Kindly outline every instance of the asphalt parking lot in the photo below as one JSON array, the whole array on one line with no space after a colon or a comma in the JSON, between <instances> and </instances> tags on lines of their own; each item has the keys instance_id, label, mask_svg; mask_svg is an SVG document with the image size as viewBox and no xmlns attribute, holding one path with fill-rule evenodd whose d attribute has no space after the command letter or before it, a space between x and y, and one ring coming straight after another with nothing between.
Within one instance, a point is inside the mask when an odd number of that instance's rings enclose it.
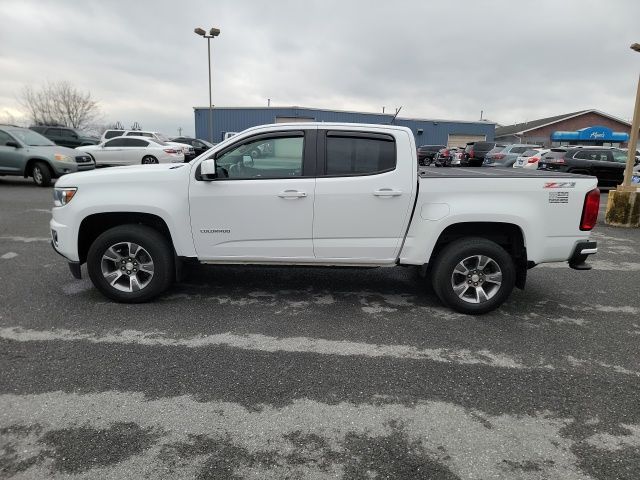
<instances>
[{"instance_id":1,"label":"asphalt parking lot","mask_svg":"<svg viewBox=\"0 0 640 480\"><path fill-rule=\"evenodd\" d=\"M531 269L526 291L516 290L502 309L482 317L467 317L443 308L410 268L368 270L248 267L199 267L161 299L146 305L122 305L109 302L93 289L88 279L74 280L64 260L48 246L51 190L34 187L29 180L0 177L0 478L191 478L208 479L251 478L604 479L640 479L640 231L610 228L601 223L593 235L600 247L590 272L578 272L557 264Z\"/></svg>"}]
</instances>

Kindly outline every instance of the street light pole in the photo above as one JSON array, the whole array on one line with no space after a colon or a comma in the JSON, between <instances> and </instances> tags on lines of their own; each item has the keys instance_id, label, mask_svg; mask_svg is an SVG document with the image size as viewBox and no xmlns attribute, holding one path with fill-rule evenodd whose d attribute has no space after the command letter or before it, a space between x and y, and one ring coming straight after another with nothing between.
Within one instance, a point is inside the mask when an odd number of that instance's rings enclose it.
<instances>
[{"instance_id":1,"label":"street light pole","mask_svg":"<svg viewBox=\"0 0 640 480\"><path fill-rule=\"evenodd\" d=\"M212 90L212 82L211 59L211 47L210 40L214 38L220 34L220 30L214 27L210 29L208 34L203 28L198 27L194 29L195 33L207 39L208 57L209 102L209 120L208 124L209 128L209 141L213 144L213 117Z\"/></svg>"},{"instance_id":2,"label":"street light pole","mask_svg":"<svg viewBox=\"0 0 640 480\"><path fill-rule=\"evenodd\" d=\"M628 156L624 176L623 185L623 189L631 189L631 178L633 174L633 169L634 165L638 139L638 135L640 128L640 78L639 76L635 104L630 136L628 147ZM636 52L640 52L640 44L634 43L630 48Z\"/></svg>"}]
</instances>

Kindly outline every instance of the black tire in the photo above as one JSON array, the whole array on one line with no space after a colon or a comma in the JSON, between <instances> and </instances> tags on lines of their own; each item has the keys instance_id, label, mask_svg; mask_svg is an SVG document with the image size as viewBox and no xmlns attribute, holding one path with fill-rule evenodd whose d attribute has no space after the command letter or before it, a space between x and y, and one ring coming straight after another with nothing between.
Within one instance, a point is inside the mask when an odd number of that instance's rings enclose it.
<instances>
[{"instance_id":1,"label":"black tire","mask_svg":"<svg viewBox=\"0 0 640 480\"><path fill-rule=\"evenodd\" d=\"M44 162L39 162L34 163L30 173L32 177L35 184L41 187L47 187L51 185L52 174L51 170L48 165Z\"/></svg>"},{"instance_id":2,"label":"black tire","mask_svg":"<svg viewBox=\"0 0 640 480\"><path fill-rule=\"evenodd\" d=\"M141 164L158 164L158 162L157 158L151 155L147 155L143 157L141 161Z\"/></svg>"},{"instance_id":3,"label":"black tire","mask_svg":"<svg viewBox=\"0 0 640 480\"><path fill-rule=\"evenodd\" d=\"M172 250L166 238L155 230L147 226L130 224L118 226L110 229L99 235L89 248L87 259L87 267L89 275L95 287L105 296L118 302L127 303L139 303L147 301L161 294L170 286L174 279L174 258ZM146 285L138 291L123 291L111 285L103 273L103 256L113 245L124 244L128 242L140 246L150 258L153 265L153 274ZM128 281L124 271L118 278L122 277L122 281L117 282L121 286ZM117 265L119 263L106 261L104 265L108 266L112 263ZM132 274L137 277L143 273L141 268L139 274ZM142 263L144 259L137 258Z\"/></svg>"},{"instance_id":4,"label":"black tire","mask_svg":"<svg viewBox=\"0 0 640 480\"><path fill-rule=\"evenodd\" d=\"M434 262L432 273L432 283L434 291L442 303L459 312L474 315L484 314L497 308L508 298L514 286L516 275L515 266L512 258L506 250L494 242L480 237L470 237L457 240L446 246L437 256ZM484 265L486 270L478 269L473 267L476 256L488 257L492 261ZM469 270L466 276L453 271L466 259L463 265ZM471 303L473 298L480 299L479 291L483 291L486 296L489 291L489 298L483 299L477 303ZM454 281L458 282L457 287L469 289L461 293L462 297L454 291ZM494 279L498 279L498 272L501 273L500 284L496 284ZM464 284L477 279L479 283Z\"/></svg>"}]
</instances>

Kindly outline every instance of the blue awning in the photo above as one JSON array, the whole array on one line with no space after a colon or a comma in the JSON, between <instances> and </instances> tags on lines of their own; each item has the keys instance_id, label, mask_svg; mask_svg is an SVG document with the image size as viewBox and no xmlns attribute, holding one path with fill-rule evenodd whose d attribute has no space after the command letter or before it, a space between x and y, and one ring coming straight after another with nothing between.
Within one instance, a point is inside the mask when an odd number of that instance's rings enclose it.
<instances>
[{"instance_id":1,"label":"blue awning","mask_svg":"<svg viewBox=\"0 0 640 480\"><path fill-rule=\"evenodd\" d=\"M629 134L622 132L613 132L610 128L603 126L592 126L572 132L568 131L556 131L551 134L551 141L575 141L598 142L603 142L626 143L629 139Z\"/></svg>"}]
</instances>

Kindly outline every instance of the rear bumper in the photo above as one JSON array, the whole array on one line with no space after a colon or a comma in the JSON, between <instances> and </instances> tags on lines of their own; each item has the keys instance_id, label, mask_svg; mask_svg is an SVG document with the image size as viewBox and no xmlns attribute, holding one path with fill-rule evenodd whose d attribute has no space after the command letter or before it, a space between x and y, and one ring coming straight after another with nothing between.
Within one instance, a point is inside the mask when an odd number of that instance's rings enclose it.
<instances>
[{"instance_id":1,"label":"rear bumper","mask_svg":"<svg viewBox=\"0 0 640 480\"><path fill-rule=\"evenodd\" d=\"M590 241L582 241L577 244L569 260L569 264L570 268L578 270L590 270L592 267L586 263L586 260L589 255L597 254L597 242L589 240Z\"/></svg>"}]
</instances>

